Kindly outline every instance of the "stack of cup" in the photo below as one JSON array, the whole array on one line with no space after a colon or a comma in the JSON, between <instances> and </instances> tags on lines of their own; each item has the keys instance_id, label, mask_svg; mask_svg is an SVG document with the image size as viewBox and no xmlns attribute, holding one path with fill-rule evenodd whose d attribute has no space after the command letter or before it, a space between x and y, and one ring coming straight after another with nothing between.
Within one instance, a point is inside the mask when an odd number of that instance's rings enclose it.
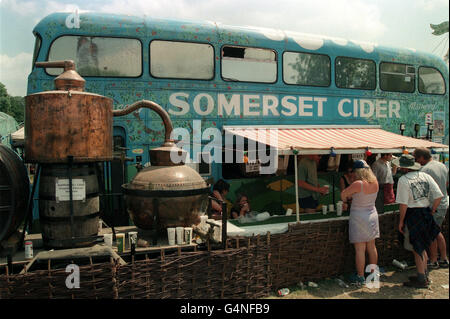
<instances>
[{"instance_id":1,"label":"stack of cup","mask_svg":"<svg viewBox=\"0 0 450 319\"><path fill-rule=\"evenodd\" d=\"M182 227L176 227L176 241L177 245L183 245L184 243L184 228Z\"/></svg>"},{"instance_id":2,"label":"stack of cup","mask_svg":"<svg viewBox=\"0 0 450 319\"><path fill-rule=\"evenodd\" d=\"M110 247L112 247L113 239L113 234L108 233L103 235L105 244Z\"/></svg>"},{"instance_id":3,"label":"stack of cup","mask_svg":"<svg viewBox=\"0 0 450 319\"><path fill-rule=\"evenodd\" d=\"M343 201L338 201L337 204L337 216L341 216L342 215L343 207Z\"/></svg>"},{"instance_id":4,"label":"stack of cup","mask_svg":"<svg viewBox=\"0 0 450 319\"><path fill-rule=\"evenodd\" d=\"M326 205L322 205L322 211L323 215L326 215L327 213L328 206Z\"/></svg>"},{"instance_id":5,"label":"stack of cup","mask_svg":"<svg viewBox=\"0 0 450 319\"><path fill-rule=\"evenodd\" d=\"M334 204L329 204L328 212L329 210L329 212L333 212L334 210Z\"/></svg>"},{"instance_id":6,"label":"stack of cup","mask_svg":"<svg viewBox=\"0 0 450 319\"><path fill-rule=\"evenodd\" d=\"M168 236L168 243L170 246L174 246L175 245L175 241L176 229L174 228L167 228Z\"/></svg>"}]
</instances>

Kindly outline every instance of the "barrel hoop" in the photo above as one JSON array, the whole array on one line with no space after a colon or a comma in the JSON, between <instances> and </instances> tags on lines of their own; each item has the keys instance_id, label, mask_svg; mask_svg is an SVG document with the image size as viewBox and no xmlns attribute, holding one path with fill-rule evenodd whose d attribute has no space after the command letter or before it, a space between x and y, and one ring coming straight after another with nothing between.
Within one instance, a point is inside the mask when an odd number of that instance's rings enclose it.
<instances>
[{"instance_id":1,"label":"barrel hoop","mask_svg":"<svg viewBox=\"0 0 450 319\"><path fill-rule=\"evenodd\" d=\"M41 213L39 219L44 222L55 222L60 223L64 222L70 224L71 217L69 216L60 217L48 216L43 216ZM81 222L86 220L93 219L99 216L101 212L97 212L92 214L80 216L73 216L75 221Z\"/></svg>"},{"instance_id":2,"label":"barrel hoop","mask_svg":"<svg viewBox=\"0 0 450 319\"><path fill-rule=\"evenodd\" d=\"M193 196L197 195L206 194L210 192L210 187L196 189L188 190L147 190L129 189L122 186L122 189L125 195L128 195L142 197L178 197Z\"/></svg>"},{"instance_id":3,"label":"barrel hoop","mask_svg":"<svg viewBox=\"0 0 450 319\"><path fill-rule=\"evenodd\" d=\"M56 201L56 196L47 195L43 195L41 194L40 193L39 200L49 200ZM99 193L97 192L94 193L86 194L86 199L94 198L99 196Z\"/></svg>"},{"instance_id":4,"label":"barrel hoop","mask_svg":"<svg viewBox=\"0 0 450 319\"><path fill-rule=\"evenodd\" d=\"M77 172L74 174L76 175L72 178L85 177L93 176L96 177L94 172L92 172L93 168L91 167L88 167L84 168L76 168L72 170ZM43 172L42 177L55 177L61 179L68 179L68 176L63 175L60 171L64 170L62 169L58 169L58 171L49 169L48 169ZM88 170L90 171L85 171Z\"/></svg>"}]
</instances>

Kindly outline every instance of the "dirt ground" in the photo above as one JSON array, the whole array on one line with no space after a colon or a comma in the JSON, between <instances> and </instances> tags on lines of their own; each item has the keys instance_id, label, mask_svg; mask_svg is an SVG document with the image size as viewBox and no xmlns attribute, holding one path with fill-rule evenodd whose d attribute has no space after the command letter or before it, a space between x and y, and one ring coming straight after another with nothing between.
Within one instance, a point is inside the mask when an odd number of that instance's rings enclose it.
<instances>
[{"instance_id":1,"label":"dirt ground","mask_svg":"<svg viewBox=\"0 0 450 319\"><path fill-rule=\"evenodd\" d=\"M349 284L349 288L341 288L334 277L315 282L318 286L317 288L309 287L305 282L303 288L299 285L292 287L288 287L291 291L287 296L279 297L274 295L267 298L280 299L449 299L449 269L438 269L430 271L431 285L429 289L420 289L403 287L403 282L408 281L408 276L416 275L415 267L409 267L403 270L392 267L386 267L385 271L380 278L380 289L372 288L372 289L365 287L359 288ZM347 284L348 282L345 277L341 277Z\"/></svg>"}]
</instances>

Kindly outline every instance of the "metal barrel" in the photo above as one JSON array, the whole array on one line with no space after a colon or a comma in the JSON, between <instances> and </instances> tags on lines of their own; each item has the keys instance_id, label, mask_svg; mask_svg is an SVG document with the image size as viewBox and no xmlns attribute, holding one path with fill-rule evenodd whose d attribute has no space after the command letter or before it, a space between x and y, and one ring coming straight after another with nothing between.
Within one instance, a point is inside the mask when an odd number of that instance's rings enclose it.
<instances>
[{"instance_id":1,"label":"metal barrel","mask_svg":"<svg viewBox=\"0 0 450 319\"><path fill-rule=\"evenodd\" d=\"M0 241L8 238L19 226L23 221L26 215L26 209L29 196L30 185L27 171L21 158L13 151L4 145L0 145Z\"/></svg>"},{"instance_id":2,"label":"metal barrel","mask_svg":"<svg viewBox=\"0 0 450 319\"><path fill-rule=\"evenodd\" d=\"M76 163L71 166L64 164L59 164L43 165L39 185L39 213L43 242L44 246L48 248L64 248L87 247L93 245L97 239L98 231L99 212L100 208L98 181L94 163L76 164ZM69 191L69 176L71 176L72 182L72 206L70 202L70 196L67 195Z\"/></svg>"}]
</instances>

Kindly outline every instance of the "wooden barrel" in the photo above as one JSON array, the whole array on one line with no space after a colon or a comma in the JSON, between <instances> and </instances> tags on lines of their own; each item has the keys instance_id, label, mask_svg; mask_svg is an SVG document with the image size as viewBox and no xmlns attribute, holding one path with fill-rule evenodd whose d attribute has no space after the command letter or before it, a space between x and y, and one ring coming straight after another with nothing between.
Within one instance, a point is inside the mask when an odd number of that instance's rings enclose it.
<instances>
[{"instance_id":1,"label":"wooden barrel","mask_svg":"<svg viewBox=\"0 0 450 319\"><path fill-rule=\"evenodd\" d=\"M30 185L27 171L21 158L13 151L5 145L0 145L0 241L8 238L19 226L23 221L26 215L26 211L29 195Z\"/></svg>"},{"instance_id":2,"label":"wooden barrel","mask_svg":"<svg viewBox=\"0 0 450 319\"><path fill-rule=\"evenodd\" d=\"M68 165L62 164L42 165L39 186L39 213L43 242L44 246L48 248L68 248L85 247L93 245L97 238L98 233L99 211L99 190L97 177L95 167L93 163L87 164L74 164L71 169L71 174ZM69 173L72 177L72 208L71 210L69 191ZM73 219L70 212L73 211Z\"/></svg>"}]
</instances>

